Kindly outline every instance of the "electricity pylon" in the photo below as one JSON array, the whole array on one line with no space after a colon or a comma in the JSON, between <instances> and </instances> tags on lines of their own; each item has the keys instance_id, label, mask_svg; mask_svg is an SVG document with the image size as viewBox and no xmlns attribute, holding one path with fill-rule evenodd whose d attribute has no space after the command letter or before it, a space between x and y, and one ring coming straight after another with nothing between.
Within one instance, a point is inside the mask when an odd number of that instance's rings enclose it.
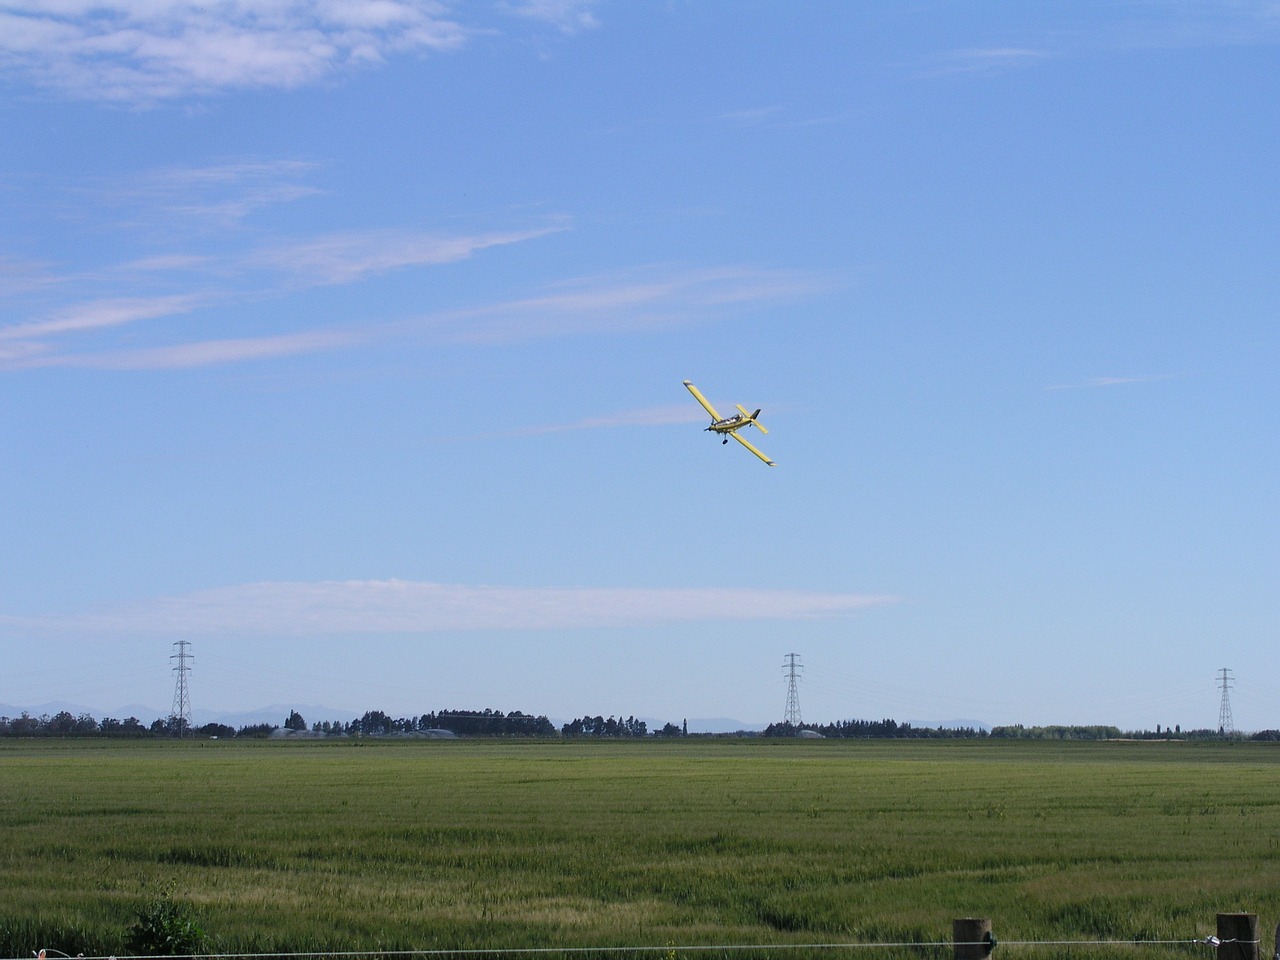
<instances>
[{"instance_id":1,"label":"electricity pylon","mask_svg":"<svg viewBox=\"0 0 1280 960\"><path fill-rule=\"evenodd\" d=\"M788 663L784 663L783 667L788 679L788 692L784 718L785 722L793 727L798 728L802 722L798 694L797 682L799 678L799 673L803 668L798 661L799 655L795 653L786 654Z\"/></svg>"},{"instance_id":2,"label":"electricity pylon","mask_svg":"<svg viewBox=\"0 0 1280 960\"><path fill-rule=\"evenodd\" d=\"M1219 683L1221 690L1221 695L1219 721L1219 734L1224 735L1235 733L1229 698L1229 693L1231 677L1229 669L1223 667L1220 671Z\"/></svg>"},{"instance_id":3,"label":"electricity pylon","mask_svg":"<svg viewBox=\"0 0 1280 960\"><path fill-rule=\"evenodd\" d=\"M177 651L169 659L178 661L173 668L176 678L175 689L170 720L176 736L181 737L190 727L190 703L187 679L189 670L188 661L194 657L186 651L191 642L183 640L173 644Z\"/></svg>"}]
</instances>

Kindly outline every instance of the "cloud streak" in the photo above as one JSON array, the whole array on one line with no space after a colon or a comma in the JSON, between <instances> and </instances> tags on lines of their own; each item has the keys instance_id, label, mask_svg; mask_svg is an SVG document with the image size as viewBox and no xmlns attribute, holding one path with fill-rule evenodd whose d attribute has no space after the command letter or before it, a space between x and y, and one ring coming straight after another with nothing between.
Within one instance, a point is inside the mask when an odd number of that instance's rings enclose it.
<instances>
[{"instance_id":1,"label":"cloud streak","mask_svg":"<svg viewBox=\"0 0 1280 960\"><path fill-rule=\"evenodd\" d=\"M1097 377L1085 382L1073 384L1060 384L1050 385L1044 389L1052 391L1101 388L1155 382L1171 379L1168 375L1147 375L1145 376L1107 376Z\"/></svg>"},{"instance_id":2,"label":"cloud streak","mask_svg":"<svg viewBox=\"0 0 1280 960\"><path fill-rule=\"evenodd\" d=\"M359 336L352 331L326 331L322 330L252 338L227 338L126 351L113 351L91 354L67 354L31 358L23 365L31 367L77 367L104 370L173 370L293 356L348 347L360 342Z\"/></svg>"},{"instance_id":3,"label":"cloud streak","mask_svg":"<svg viewBox=\"0 0 1280 960\"><path fill-rule=\"evenodd\" d=\"M665 426L677 424L706 423L707 417L699 407L691 409L689 404L643 408L600 417L589 418L565 424L551 424L526 428L512 432L507 436L533 436L574 431L641 426Z\"/></svg>"},{"instance_id":4,"label":"cloud streak","mask_svg":"<svg viewBox=\"0 0 1280 960\"><path fill-rule=\"evenodd\" d=\"M1022 28L1030 43L998 43L957 49L941 54L922 75L931 78L962 74L994 74L1038 65L1051 59L1101 51L1113 53L1152 49L1184 49L1273 45L1280 41L1280 8L1274 0L1200 0L1190 3L1125 3L1126 14L1102 26L1068 17L1057 24Z\"/></svg>"},{"instance_id":5,"label":"cloud streak","mask_svg":"<svg viewBox=\"0 0 1280 960\"><path fill-rule=\"evenodd\" d=\"M277 296L300 288L357 283L390 271L458 262L487 249L535 239L565 228L560 225L528 229L453 235L406 230L346 231L220 257L175 254L132 260L89 280L100 285L122 279L133 286L140 275L149 286L159 282L216 283L229 288L218 294L191 293L156 296L102 297L64 306L36 319L0 327L0 369L56 366L124 370L180 368L271 358L342 348L395 335L395 325L388 321L355 325L153 345L123 350L96 339L92 348L76 348L77 339L144 321L166 320L216 303L228 304ZM164 338L162 325L152 339Z\"/></svg>"},{"instance_id":6,"label":"cloud streak","mask_svg":"<svg viewBox=\"0 0 1280 960\"><path fill-rule=\"evenodd\" d=\"M484 249L535 239L564 228L547 227L537 229L470 235L446 235L400 230L355 231L330 234L309 240L263 250L249 257L252 264L278 269L314 285L335 285L355 282L369 276L411 266L439 265L463 260Z\"/></svg>"},{"instance_id":7,"label":"cloud streak","mask_svg":"<svg viewBox=\"0 0 1280 960\"><path fill-rule=\"evenodd\" d=\"M69 308L47 319L0 327L0 340L35 339L58 334L86 331L124 325L137 321L188 312L199 303L200 298L191 295L147 298L127 298L92 301Z\"/></svg>"},{"instance_id":8,"label":"cloud streak","mask_svg":"<svg viewBox=\"0 0 1280 960\"><path fill-rule=\"evenodd\" d=\"M542 294L462 311L423 317L418 323L455 341L477 343L506 343L583 333L603 333L655 329L716 318L731 308L793 299L830 289L835 283L833 277L806 271L772 269L738 265L725 265L701 268L652 268L620 274L582 278L555 285Z\"/></svg>"},{"instance_id":9,"label":"cloud streak","mask_svg":"<svg viewBox=\"0 0 1280 960\"><path fill-rule=\"evenodd\" d=\"M599 23L592 9L595 5L595 0L522 0L522 2L506 3L505 7L512 13L518 16L551 24L566 35L598 27Z\"/></svg>"},{"instance_id":10,"label":"cloud streak","mask_svg":"<svg viewBox=\"0 0 1280 960\"><path fill-rule=\"evenodd\" d=\"M326 328L234 338L225 337L135 348L55 349L51 339L190 311L202 303L199 295L95 301L70 308L49 318L0 329L0 368L60 367L123 370L175 369L276 358L391 342L490 346L557 337L628 333L710 321L744 307L796 298L832 287L834 278L809 272L732 266L664 270L656 268L619 275L590 277L554 286L543 294L464 310L429 314L406 320L369 320ZM487 248L538 238L561 228L553 227L456 237L393 231L333 235L248 256L244 263L268 268L302 286L352 283L396 269L455 262ZM548 429L585 429L593 424Z\"/></svg>"},{"instance_id":11,"label":"cloud streak","mask_svg":"<svg viewBox=\"0 0 1280 960\"><path fill-rule=\"evenodd\" d=\"M619 628L668 624L770 620L798 621L840 618L870 607L895 602L894 597L795 590L731 588L535 588L457 585L392 579L372 581L259 582L168 597L85 615L38 617L0 616L0 629L11 635L126 635L282 637L312 637L358 634L418 634L475 630L518 631Z\"/></svg>"},{"instance_id":12,"label":"cloud streak","mask_svg":"<svg viewBox=\"0 0 1280 960\"><path fill-rule=\"evenodd\" d=\"M1050 58L1053 54L1046 50L1026 47L986 47L954 50L944 55L934 68L927 72L925 76L940 76L969 73L995 73L1032 66Z\"/></svg>"},{"instance_id":13,"label":"cloud streak","mask_svg":"<svg viewBox=\"0 0 1280 960\"><path fill-rule=\"evenodd\" d=\"M376 3L335 3L324 0L211 0L150 0L146 3L105 0L19 0L0 9L0 68L78 98L137 104L246 88L294 89L359 66L379 62L394 54L449 51L464 45L470 33L433 0L380 0Z\"/></svg>"}]
</instances>

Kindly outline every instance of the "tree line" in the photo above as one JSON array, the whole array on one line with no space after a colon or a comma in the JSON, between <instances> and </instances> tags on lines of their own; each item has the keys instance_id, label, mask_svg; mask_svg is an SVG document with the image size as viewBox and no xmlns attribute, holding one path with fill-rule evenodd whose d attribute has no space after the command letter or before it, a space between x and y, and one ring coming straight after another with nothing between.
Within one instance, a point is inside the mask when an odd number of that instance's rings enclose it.
<instances>
[{"instance_id":1,"label":"tree line","mask_svg":"<svg viewBox=\"0 0 1280 960\"><path fill-rule=\"evenodd\" d=\"M180 728L172 722L172 718L155 720L151 725L145 725L134 716L125 719L105 718L99 721L87 714L74 715L65 710L52 716L46 714L39 717L32 717L25 711L15 718L0 716L0 737L75 737L98 736L147 738L148 737L172 737Z\"/></svg>"},{"instance_id":2,"label":"tree line","mask_svg":"<svg viewBox=\"0 0 1280 960\"><path fill-rule=\"evenodd\" d=\"M195 726L178 717L157 719L147 726L133 716L123 720L107 718L100 721L87 714L77 716L65 711L52 716L31 717L26 711L16 718L0 717L0 737L238 738L266 738L281 729L294 732L307 731L315 735L344 736L405 735L443 729L459 736L509 736L540 737L557 736L556 728L549 719L516 711L509 713L488 709L481 711L443 710L406 718L394 718L379 710L369 711L353 721L323 721L309 725L300 713L294 709L281 725L266 723L249 724L238 728L216 722Z\"/></svg>"},{"instance_id":3,"label":"tree line","mask_svg":"<svg viewBox=\"0 0 1280 960\"><path fill-rule=\"evenodd\" d=\"M763 736L774 737L802 736L806 733L827 738L904 739L942 739L977 738L986 735L982 729L973 727L916 727L909 723L886 719L875 721L850 719L825 724L803 723L796 725L786 722L771 724L763 730Z\"/></svg>"},{"instance_id":4,"label":"tree line","mask_svg":"<svg viewBox=\"0 0 1280 960\"><path fill-rule=\"evenodd\" d=\"M432 731L445 731L460 736L493 737L539 737L556 736L555 727L547 717L528 714L518 711L505 714L501 711L486 709L482 711L444 710L422 714L416 717L393 718L381 711L368 711L360 718L344 724L339 722L321 722L312 725L312 732L333 735L361 736L422 734ZM296 711L291 714L290 720L298 720L292 729L306 729Z\"/></svg>"},{"instance_id":5,"label":"tree line","mask_svg":"<svg viewBox=\"0 0 1280 960\"><path fill-rule=\"evenodd\" d=\"M443 730L462 737L537 737L641 739L688 736L687 724L668 723L651 732L646 722L633 717L585 715L556 728L546 716L494 710L473 711L445 709L410 717L395 717L374 709L351 721L318 721L310 724L294 709L281 724L261 723L235 727L217 722L196 727L177 717L160 718L147 725L135 718L98 720L87 714L74 715L67 711L33 718L26 712L15 718L0 715L0 737L239 738L267 738L283 731L317 737L420 736ZM1260 741L1280 741L1280 730L1271 729L1245 735L1210 729L1183 730L1178 726L1128 732L1111 725L996 726L988 730L975 727L923 727L891 720L848 720L821 724L772 723L761 732L737 731L736 736L896 739L962 739L1115 740L1200 740L1245 739Z\"/></svg>"},{"instance_id":6,"label":"tree line","mask_svg":"<svg viewBox=\"0 0 1280 960\"><path fill-rule=\"evenodd\" d=\"M1168 727L1157 726L1155 731L1124 731L1113 725L1060 725L1026 726L1019 724L993 727L989 730L973 727L919 727L889 719L879 721L847 720L824 724L803 724L775 723L765 728L762 735L769 737L803 736L806 732L826 738L914 739L1023 739L1046 740L1201 740L1246 739L1261 741L1280 740L1280 730L1265 730L1248 735L1225 733L1219 730L1203 729L1183 731L1180 726Z\"/></svg>"},{"instance_id":7,"label":"tree line","mask_svg":"<svg viewBox=\"0 0 1280 960\"><path fill-rule=\"evenodd\" d=\"M641 738L648 736L647 723L632 716L624 720L613 716L606 719L601 716L583 716L561 726L561 735L568 738L590 737Z\"/></svg>"}]
</instances>

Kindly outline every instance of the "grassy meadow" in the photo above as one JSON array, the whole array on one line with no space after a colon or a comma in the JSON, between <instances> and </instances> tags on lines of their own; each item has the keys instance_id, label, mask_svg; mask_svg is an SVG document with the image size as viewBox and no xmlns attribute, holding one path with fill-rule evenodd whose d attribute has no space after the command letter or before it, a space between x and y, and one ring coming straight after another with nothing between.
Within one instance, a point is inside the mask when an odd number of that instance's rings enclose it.
<instances>
[{"instance_id":1,"label":"grassy meadow","mask_svg":"<svg viewBox=\"0 0 1280 960\"><path fill-rule=\"evenodd\" d=\"M1092 958L1203 955L1205 946L1030 947L1021 940L1187 940L1212 934L1216 912L1257 912L1266 942L1280 915L1280 745L1256 743L689 740L662 742L345 741L251 742L0 741L0 957L30 957L40 946L93 956L123 953L125 932L145 902L166 888L198 917L215 952L542 948L948 941L954 917L991 917L1001 953ZM911 955L951 956L941 947Z\"/></svg>"}]
</instances>

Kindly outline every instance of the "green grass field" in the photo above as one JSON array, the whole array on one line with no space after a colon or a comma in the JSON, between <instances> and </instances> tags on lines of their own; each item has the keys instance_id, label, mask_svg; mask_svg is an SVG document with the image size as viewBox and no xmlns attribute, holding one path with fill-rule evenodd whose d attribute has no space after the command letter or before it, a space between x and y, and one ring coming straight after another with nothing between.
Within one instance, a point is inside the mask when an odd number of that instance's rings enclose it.
<instances>
[{"instance_id":1,"label":"green grass field","mask_svg":"<svg viewBox=\"0 0 1280 960\"><path fill-rule=\"evenodd\" d=\"M96 956L122 952L126 930L146 900L167 886L197 914L216 952L915 942L948 941L954 917L990 917L1004 953L1109 957L1204 955L1205 947L1028 947L1015 940L1186 940L1213 934L1216 912L1256 912L1265 931L1280 918L1280 744L940 741L405 742L364 740L344 742L254 742L0 741L0 956L28 957L40 946Z\"/></svg>"}]
</instances>

